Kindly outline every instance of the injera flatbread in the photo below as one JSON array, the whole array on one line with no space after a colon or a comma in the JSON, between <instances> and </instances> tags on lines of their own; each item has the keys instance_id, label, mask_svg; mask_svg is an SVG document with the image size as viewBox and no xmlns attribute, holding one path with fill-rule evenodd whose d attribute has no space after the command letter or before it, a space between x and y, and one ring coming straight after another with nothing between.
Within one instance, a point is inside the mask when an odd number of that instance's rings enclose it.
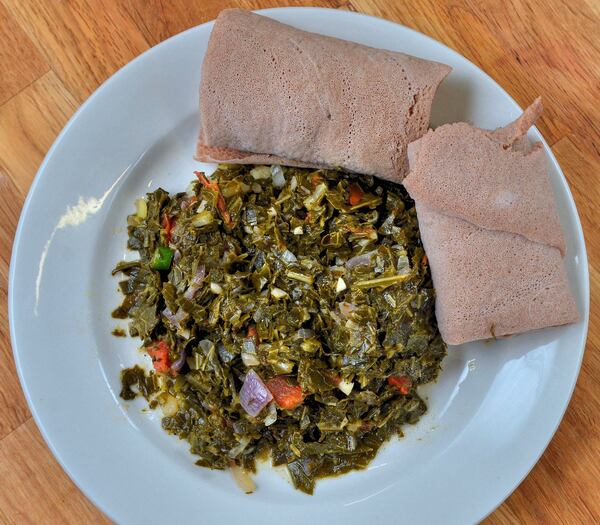
<instances>
[{"instance_id":1,"label":"injera flatbread","mask_svg":"<svg viewBox=\"0 0 600 525\"><path fill-rule=\"evenodd\" d=\"M432 101L439 84L450 71L451 67L400 53L372 48L346 41L303 31L245 10L223 10L215 22L202 68L200 95L201 130L197 158L202 161L245 162L266 154L310 165L344 169L397 181L403 178L407 170L406 150L408 143L422 136L428 127Z\"/></svg>"},{"instance_id":2,"label":"injera flatbread","mask_svg":"<svg viewBox=\"0 0 600 525\"><path fill-rule=\"evenodd\" d=\"M440 333L447 344L459 344L470 341L519 333L529 330L575 322L578 318L577 309L568 282L561 254L557 248L529 240L522 236L509 232L485 229L466 221L437 212L417 202L417 211L422 241L429 261L436 294L436 316Z\"/></svg>"},{"instance_id":3,"label":"injera flatbread","mask_svg":"<svg viewBox=\"0 0 600 525\"><path fill-rule=\"evenodd\" d=\"M490 337L514 334L534 329L577 322L578 313L568 282L563 259L565 245L554 196L545 166L541 144L531 144L524 135L541 112L541 103L538 99L517 121L494 131L481 130L464 123L443 126L408 146L411 171L403 183L415 201L422 241L428 258L436 291L436 316L441 335L448 344L457 344Z\"/></svg>"},{"instance_id":4,"label":"injera flatbread","mask_svg":"<svg viewBox=\"0 0 600 525\"><path fill-rule=\"evenodd\" d=\"M459 123L444 125L422 137L418 146L418 161L403 183L414 200L440 210L445 214L465 219L473 223L489 229L498 229L520 234L531 240L554 246L564 253L565 242L558 215L554 194L547 172L545 154L540 142L531 148L528 141L520 141L539 114L542 105L537 100L535 105L527 109L522 117L507 127L491 132L474 127L466 123ZM415 149L410 146L411 157ZM512 147L516 141L519 147Z\"/></svg>"}]
</instances>

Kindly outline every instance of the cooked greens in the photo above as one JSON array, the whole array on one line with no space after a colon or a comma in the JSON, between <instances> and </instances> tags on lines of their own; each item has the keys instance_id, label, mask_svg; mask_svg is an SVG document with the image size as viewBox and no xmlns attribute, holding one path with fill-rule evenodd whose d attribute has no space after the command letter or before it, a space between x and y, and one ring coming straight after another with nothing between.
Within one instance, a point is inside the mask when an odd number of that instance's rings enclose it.
<instances>
[{"instance_id":1,"label":"cooked greens","mask_svg":"<svg viewBox=\"0 0 600 525\"><path fill-rule=\"evenodd\" d=\"M414 424L427 409L416 388L435 379L447 350L438 333L433 313L434 293L425 255L421 245L414 205L402 188L372 178L333 171L261 166L221 165L210 179L200 172L187 192L170 195L161 188L136 202L136 213L128 217L129 248L139 252L139 260L119 263L113 272L127 276L119 285L125 297L113 316L129 320L129 334L143 339L143 351L152 358L155 371L145 375L138 367L122 371L123 399L132 399L136 391L163 408L162 428L188 441L199 465L211 468L255 471L255 460L270 453L274 465L286 465L295 487L312 494L316 479L366 467L386 439L401 434L404 423Z\"/></svg>"}]
</instances>

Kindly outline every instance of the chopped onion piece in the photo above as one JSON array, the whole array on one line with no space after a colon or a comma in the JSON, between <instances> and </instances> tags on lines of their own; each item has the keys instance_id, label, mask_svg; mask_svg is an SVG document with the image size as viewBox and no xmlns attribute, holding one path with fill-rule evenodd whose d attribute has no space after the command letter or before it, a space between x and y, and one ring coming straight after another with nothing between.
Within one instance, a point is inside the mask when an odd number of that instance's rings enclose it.
<instances>
[{"instance_id":1,"label":"chopped onion piece","mask_svg":"<svg viewBox=\"0 0 600 525\"><path fill-rule=\"evenodd\" d=\"M398 274L408 274L410 271L410 262L407 255L405 251L404 250L398 258L397 265L397 270Z\"/></svg>"},{"instance_id":2,"label":"chopped onion piece","mask_svg":"<svg viewBox=\"0 0 600 525\"><path fill-rule=\"evenodd\" d=\"M175 314L169 308L165 308L162 312L162 314L174 327L178 328L181 326L181 322L186 318L188 314L180 308Z\"/></svg>"},{"instance_id":3,"label":"chopped onion piece","mask_svg":"<svg viewBox=\"0 0 600 525\"><path fill-rule=\"evenodd\" d=\"M238 444L234 447L228 452L228 457L232 459L234 459L240 455L244 450L250 442L251 438L247 436L246 436L242 438L241 438Z\"/></svg>"},{"instance_id":4,"label":"chopped onion piece","mask_svg":"<svg viewBox=\"0 0 600 525\"><path fill-rule=\"evenodd\" d=\"M397 303L395 299L388 291L384 292L383 296L387 303L393 308L395 308Z\"/></svg>"},{"instance_id":5,"label":"chopped onion piece","mask_svg":"<svg viewBox=\"0 0 600 525\"><path fill-rule=\"evenodd\" d=\"M306 339L311 338L315 336L315 332L311 329L304 328L300 328L296 333L295 338L298 339Z\"/></svg>"},{"instance_id":6,"label":"chopped onion piece","mask_svg":"<svg viewBox=\"0 0 600 525\"><path fill-rule=\"evenodd\" d=\"M205 210L198 213L191 218L190 224L195 227L200 227L208 225L214 222L215 218L211 210Z\"/></svg>"},{"instance_id":7,"label":"chopped onion piece","mask_svg":"<svg viewBox=\"0 0 600 525\"><path fill-rule=\"evenodd\" d=\"M249 473L241 467L233 462L231 462L230 469L232 473L234 479L239 488L247 494L251 494L257 488Z\"/></svg>"},{"instance_id":8,"label":"chopped onion piece","mask_svg":"<svg viewBox=\"0 0 600 525\"><path fill-rule=\"evenodd\" d=\"M179 407L177 399L173 396L168 394L165 401L161 404L161 408L162 412L165 417L171 417L175 415L178 411Z\"/></svg>"},{"instance_id":9,"label":"chopped onion piece","mask_svg":"<svg viewBox=\"0 0 600 525\"><path fill-rule=\"evenodd\" d=\"M264 422L265 426L269 426L276 422L277 420L277 411L276 404L274 403L270 403L267 409L268 411L267 415L264 420Z\"/></svg>"},{"instance_id":10,"label":"chopped onion piece","mask_svg":"<svg viewBox=\"0 0 600 525\"><path fill-rule=\"evenodd\" d=\"M256 417L262 410L273 398L272 394L267 388L260 377L252 368L247 374L239 394L241 404L245 411L251 416Z\"/></svg>"},{"instance_id":11,"label":"chopped onion piece","mask_svg":"<svg viewBox=\"0 0 600 525\"><path fill-rule=\"evenodd\" d=\"M284 187L286 183L285 177L284 176L282 167L278 165L271 166L272 183L275 188L280 189Z\"/></svg>"},{"instance_id":12,"label":"chopped onion piece","mask_svg":"<svg viewBox=\"0 0 600 525\"><path fill-rule=\"evenodd\" d=\"M241 358L244 365L248 367L253 366L257 366L261 363L255 354L244 352L241 353Z\"/></svg>"},{"instance_id":13,"label":"chopped onion piece","mask_svg":"<svg viewBox=\"0 0 600 525\"><path fill-rule=\"evenodd\" d=\"M254 226L258 224L258 219L257 214L255 209L251 208L250 208L246 210L246 221L247 221L249 225Z\"/></svg>"},{"instance_id":14,"label":"chopped onion piece","mask_svg":"<svg viewBox=\"0 0 600 525\"><path fill-rule=\"evenodd\" d=\"M210 285L210 291L218 295L222 294L223 290L221 286L217 283L211 282Z\"/></svg>"},{"instance_id":15,"label":"chopped onion piece","mask_svg":"<svg viewBox=\"0 0 600 525\"><path fill-rule=\"evenodd\" d=\"M175 372L179 372L185 363L186 361L186 354L184 349L182 349L178 358L171 366L171 370ZM189 336L185 338L188 340Z\"/></svg>"},{"instance_id":16,"label":"chopped onion piece","mask_svg":"<svg viewBox=\"0 0 600 525\"><path fill-rule=\"evenodd\" d=\"M342 391L345 395L349 395L353 389L355 383L351 381L341 380L339 384L338 385L338 389Z\"/></svg>"},{"instance_id":17,"label":"chopped onion piece","mask_svg":"<svg viewBox=\"0 0 600 525\"><path fill-rule=\"evenodd\" d=\"M345 302L341 302L337 304L340 311L340 312L344 317L348 319L351 313L357 308L353 303Z\"/></svg>"},{"instance_id":18,"label":"chopped onion piece","mask_svg":"<svg viewBox=\"0 0 600 525\"><path fill-rule=\"evenodd\" d=\"M339 277L337 281L336 288L336 293L339 293L345 290L346 290L347 287L345 282L342 277Z\"/></svg>"},{"instance_id":19,"label":"chopped onion piece","mask_svg":"<svg viewBox=\"0 0 600 525\"><path fill-rule=\"evenodd\" d=\"M141 198L137 199L135 203L136 207L136 214L138 218L142 219L146 219L147 215L147 204L145 199Z\"/></svg>"},{"instance_id":20,"label":"chopped onion piece","mask_svg":"<svg viewBox=\"0 0 600 525\"><path fill-rule=\"evenodd\" d=\"M286 249L282 254L281 257L286 263L293 263L297 262L297 258L291 251Z\"/></svg>"},{"instance_id":21,"label":"chopped onion piece","mask_svg":"<svg viewBox=\"0 0 600 525\"><path fill-rule=\"evenodd\" d=\"M377 249L373 251L369 252L358 255L348 260L345 265L347 269L352 269L357 266L367 265L370 264L372 256L377 253Z\"/></svg>"},{"instance_id":22,"label":"chopped onion piece","mask_svg":"<svg viewBox=\"0 0 600 525\"><path fill-rule=\"evenodd\" d=\"M293 192L297 187L297 185L298 185L296 176L295 175L291 177L290 187Z\"/></svg>"},{"instance_id":23,"label":"chopped onion piece","mask_svg":"<svg viewBox=\"0 0 600 525\"><path fill-rule=\"evenodd\" d=\"M271 177L271 169L267 166L257 166L250 171L250 175L256 180L258 180L267 179Z\"/></svg>"},{"instance_id":24,"label":"chopped onion piece","mask_svg":"<svg viewBox=\"0 0 600 525\"><path fill-rule=\"evenodd\" d=\"M356 437L350 434L347 434L347 447L349 451L354 451L356 448L357 442Z\"/></svg>"},{"instance_id":25,"label":"chopped onion piece","mask_svg":"<svg viewBox=\"0 0 600 525\"><path fill-rule=\"evenodd\" d=\"M184 294L184 297L189 300L192 300L197 292L201 287L204 279L206 275L206 269L204 265L200 265L197 270L195 275L192 279L190 285Z\"/></svg>"},{"instance_id":26,"label":"chopped onion piece","mask_svg":"<svg viewBox=\"0 0 600 525\"><path fill-rule=\"evenodd\" d=\"M320 184L318 184L313 193L306 198L303 202L304 205L307 210L311 210L319 206L322 200L325 196L327 192L327 186L324 182Z\"/></svg>"},{"instance_id":27,"label":"chopped onion piece","mask_svg":"<svg viewBox=\"0 0 600 525\"><path fill-rule=\"evenodd\" d=\"M206 356L212 349L214 347L214 343L210 340L206 339L202 339L198 344L198 345Z\"/></svg>"},{"instance_id":28,"label":"chopped onion piece","mask_svg":"<svg viewBox=\"0 0 600 525\"><path fill-rule=\"evenodd\" d=\"M293 233L295 235L302 235L303 233L303 228L302 226L298 226L294 228Z\"/></svg>"},{"instance_id":29,"label":"chopped onion piece","mask_svg":"<svg viewBox=\"0 0 600 525\"><path fill-rule=\"evenodd\" d=\"M279 288L275 287L274 286L271 290L271 296L275 299L282 299L288 296L287 292Z\"/></svg>"},{"instance_id":30,"label":"chopped onion piece","mask_svg":"<svg viewBox=\"0 0 600 525\"><path fill-rule=\"evenodd\" d=\"M260 362L256 354L256 347L254 341L249 338L244 341L243 345L243 349L241 354L241 358L245 366L256 366L260 364Z\"/></svg>"}]
</instances>

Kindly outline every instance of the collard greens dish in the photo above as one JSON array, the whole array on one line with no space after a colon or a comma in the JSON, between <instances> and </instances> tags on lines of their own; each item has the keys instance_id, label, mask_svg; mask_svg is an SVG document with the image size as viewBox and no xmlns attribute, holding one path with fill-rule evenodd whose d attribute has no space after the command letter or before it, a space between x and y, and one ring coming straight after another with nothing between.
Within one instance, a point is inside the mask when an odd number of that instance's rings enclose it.
<instances>
[{"instance_id":1,"label":"collard greens dish","mask_svg":"<svg viewBox=\"0 0 600 525\"><path fill-rule=\"evenodd\" d=\"M200 172L188 191L171 195L160 188L136 202L136 213L128 217L129 248L139 253L139 260L118 263L113 273L126 277L119 283L125 299L112 316L129 320L129 335L142 339L142 351L152 359L154 370L148 373L138 366L122 371L122 399L144 396L152 408L161 407L163 429L188 441L198 465L215 469L231 468L240 485L249 493L254 488L248 472L254 472L256 460L270 455L273 465L285 465L296 488L312 494L316 479L366 467L389 437L402 435L402 425L416 423L427 408L417 387L436 379L446 350L434 320L434 293L426 257L421 245L414 204L401 187L364 176L359 177L338 171L259 166L221 165L210 179Z\"/></svg>"}]
</instances>

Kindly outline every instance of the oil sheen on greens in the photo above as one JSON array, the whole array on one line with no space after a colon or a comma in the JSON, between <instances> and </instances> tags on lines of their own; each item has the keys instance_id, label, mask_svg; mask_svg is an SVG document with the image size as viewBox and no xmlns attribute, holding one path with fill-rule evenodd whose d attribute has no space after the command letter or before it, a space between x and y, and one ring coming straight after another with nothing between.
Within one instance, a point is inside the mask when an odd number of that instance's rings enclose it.
<instances>
[{"instance_id":1,"label":"oil sheen on greens","mask_svg":"<svg viewBox=\"0 0 600 525\"><path fill-rule=\"evenodd\" d=\"M274 465L286 465L295 487L312 494L316 479L366 467L383 443L392 436L402 436L402 425L416 423L427 407L417 391L418 386L436 379L446 350L433 319L434 293L427 262L420 240L414 204L401 187L368 177L333 171L260 166L221 165L209 180L201 172L186 192L170 195L160 188L136 203L136 213L128 217L129 248L139 253L139 261L119 263L114 271L127 277L119 284L125 298L112 316L129 320L129 334L143 340L142 351L151 355L155 370L148 374L138 367L122 371L122 397L128 399L141 395L163 410L162 428L188 441L199 466L245 472L255 470L255 460L270 455ZM247 376L258 381L258 414L252 417L239 396Z\"/></svg>"}]
</instances>

